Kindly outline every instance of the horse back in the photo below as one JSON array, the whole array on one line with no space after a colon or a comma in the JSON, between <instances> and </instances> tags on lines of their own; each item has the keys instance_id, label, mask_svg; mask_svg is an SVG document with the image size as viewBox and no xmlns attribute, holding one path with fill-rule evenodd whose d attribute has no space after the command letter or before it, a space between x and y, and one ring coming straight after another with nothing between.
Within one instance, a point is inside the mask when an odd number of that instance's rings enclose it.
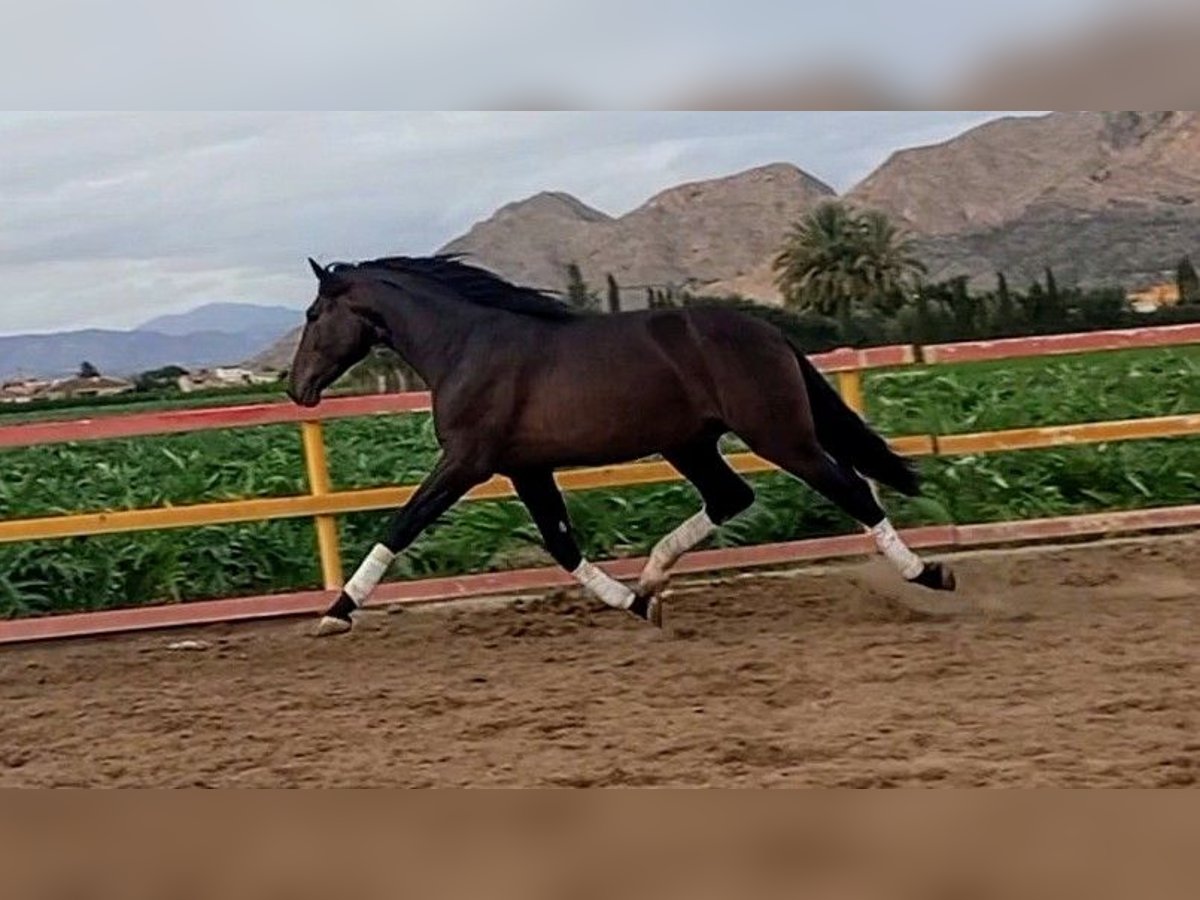
<instances>
[{"instance_id":1,"label":"horse back","mask_svg":"<svg viewBox=\"0 0 1200 900\"><path fill-rule=\"evenodd\" d=\"M721 310L678 309L585 318L531 332L531 341L517 376L504 392L515 401L505 455L512 466L543 464L585 464L636 458L679 446L726 422L728 405L751 389L755 370L771 371L758 357L790 358L793 370L797 367L778 331L750 317Z\"/></svg>"}]
</instances>

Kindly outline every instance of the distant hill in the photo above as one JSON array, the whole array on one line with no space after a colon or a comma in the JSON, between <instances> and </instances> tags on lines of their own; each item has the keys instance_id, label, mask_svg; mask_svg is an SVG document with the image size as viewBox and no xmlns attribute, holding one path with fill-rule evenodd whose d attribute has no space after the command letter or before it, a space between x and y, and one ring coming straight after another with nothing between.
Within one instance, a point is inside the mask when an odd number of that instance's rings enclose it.
<instances>
[{"instance_id":1,"label":"distant hill","mask_svg":"<svg viewBox=\"0 0 1200 900\"><path fill-rule=\"evenodd\" d=\"M504 205L487 219L474 225L467 233L447 243L440 252L464 253L475 263L485 266L517 283L560 290L565 283L565 267L589 247L602 228L613 221L609 216L588 206L569 194L558 192L542 192L528 198Z\"/></svg>"},{"instance_id":2,"label":"distant hill","mask_svg":"<svg viewBox=\"0 0 1200 900\"><path fill-rule=\"evenodd\" d=\"M506 205L439 250L466 254L469 260L518 283L558 291L565 287L567 265L577 263L592 289L602 291L609 272L622 284L624 308L635 309L645 306L645 286L688 285L703 289L725 278L752 274L762 256L775 250L790 224L820 200L834 196L832 188L791 164L778 163L715 179L683 184L661 192L624 216L613 218L566 193L547 191ZM255 366L286 367L290 362L301 332L298 327L249 360Z\"/></svg>"},{"instance_id":3,"label":"distant hill","mask_svg":"<svg viewBox=\"0 0 1200 900\"><path fill-rule=\"evenodd\" d=\"M262 348L264 339L261 333L234 335L222 332L199 332L183 335L168 335L154 332L90 330L63 333L7 336L0 337L0 379L21 376L61 377L77 371L82 360L90 361L104 374L128 375L171 364L194 367L236 363Z\"/></svg>"},{"instance_id":4,"label":"distant hill","mask_svg":"<svg viewBox=\"0 0 1200 900\"><path fill-rule=\"evenodd\" d=\"M1015 285L1042 276L1051 265L1062 283L1135 285L1160 279L1185 253L1200 258L1200 112L1066 112L996 119L940 144L900 150L843 197L853 203L886 211L913 230L933 280L962 275L987 284L1003 269ZM623 285L671 284L714 293L734 292L769 301L779 300L770 263L790 225L819 201L835 196L830 188L792 164L777 163L726 177L672 187L621 218L608 217L566 194L546 193L503 207L443 249L468 253L474 260L517 281L561 290L567 263L578 262L590 284L600 289L608 271ZM641 292L626 293L632 305L640 305Z\"/></svg>"},{"instance_id":5,"label":"distant hill","mask_svg":"<svg viewBox=\"0 0 1200 900\"><path fill-rule=\"evenodd\" d=\"M1014 284L1040 276L1051 265L1061 281L1088 284L1115 282L1130 284L1158 279L1185 254L1200 256L1200 112L1157 112L1063 112L1037 117L996 119L941 144L899 151L847 195L857 205L879 208L904 221L920 239L919 247L935 278L963 275L989 282L1002 269Z\"/></svg>"},{"instance_id":6,"label":"distant hill","mask_svg":"<svg viewBox=\"0 0 1200 900\"><path fill-rule=\"evenodd\" d=\"M176 336L208 331L231 333L262 332L281 334L295 325L299 315L297 310L281 306L269 306L244 303L209 303L183 313L160 316L141 324L135 330Z\"/></svg>"},{"instance_id":7,"label":"distant hill","mask_svg":"<svg viewBox=\"0 0 1200 900\"><path fill-rule=\"evenodd\" d=\"M271 343L264 348L260 345L256 350L257 352L246 361L245 365L254 369L261 369L268 368L284 370L289 368L294 357L303 329L302 325L296 327Z\"/></svg>"},{"instance_id":8,"label":"distant hill","mask_svg":"<svg viewBox=\"0 0 1200 900\"><path fill-rule=\"evenodd\" d=\"M961 275L990 286L998 270L1020 288L1052 266L1061 285L1119 283L1129 288L1163 279L1185 253L1200 262L1200 112L1066 112L996 119L940 144L900 150L843 197L854 205L881 209L904 223L915 235L919 252L935 280ZM790 226L820 201L836 196L829 186L789 163L776 163L728 176L669 188L623 216L612 217L565 193L548 191L504 206L443 247L519 283L561 291L569 263L577 262L591 287L601 292L608 272L621 283L627 309L644 305L644 286L677 286L712 294L734 293L771 303L779 300L771 262ZM282 367L290 361L299 333L297 328L260 353L254 361Z\"/></svg>"},{"instance_id":9,"label":"distant hill","mask_svg":"<svg viewBox=\"0 0 1200 900\"><path fill-rule=\"evenodd\" d=\"M506 206L442 248L444 252L464 252L474 261L520 283L552 289L563 289L567 265L577 262L590 285L600 290L609 272L624 286L703 285L749 273L765 254L774 251L789 225L819 201L835 195L830 187L790 163L776 163L721 178L683 184L661 192L627 214L615 219L564 193L542 193ZM644 292L627 294L630 307L644 303Z\"/></svg>"},{"instance_id":10,"label":"distant hill","mask_svg":"<svg viewBox=\"0 0 1200 900\"><path fill-rule=\"evenodd\" d=\"M280 337L303 318L300 312L280 307L233 303L212 303L186 313L154 318L135 330L125 331L92 329L46 334L0 336L0 378L19 376L57 377L72 374L85 359L107 374L128 375L174 363L189 368L238 363Z\"/></svg>"}]
</instances>

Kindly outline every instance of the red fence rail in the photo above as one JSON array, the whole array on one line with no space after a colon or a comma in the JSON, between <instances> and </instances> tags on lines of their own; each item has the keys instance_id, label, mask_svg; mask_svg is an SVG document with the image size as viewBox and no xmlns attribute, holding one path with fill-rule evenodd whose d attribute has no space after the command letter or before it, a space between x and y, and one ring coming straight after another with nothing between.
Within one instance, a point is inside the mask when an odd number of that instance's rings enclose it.
<instances>
[{"instance_id":1,"label":"red fence rail","mask_svg":"<svg viewBox=\"0 0 1200 900\"><path fill-rule=\"evenodd\" d=\"M269 596L65 615L0 622L0 643L307 612L323 607L341 576L332 513L377 507L380 490L330 493L319 423L325 420L368 415L421 412L431 408L427 392L330 399L313 410L282 403L208 409L150 412L0 426L0 448L293 423L303 428L312 496L234 501L197 507L90 514L33 520L0 522L0 529L13 541L53 524L55 533L69 534L74 522L95 529L91 519L109 517L128 520L130 528L147 526L139 518L152 517L159 527L218 519L236 505L250 518L282 514L273 506L292 505L315 513L326 590ZM1089 534L1200 525L1200 505L1034 521L912 529L907 535L914 546L950 547ZM923 348L926 363L939 364L1200 343L1200 324L1143 329L933 345ZM1200 429L1200 414L936 438L920 435L897 439L910 452L971 452L1197 433ZM566 583L566 576L554 568L382 584L376 602L418 602L477 594L533 589ZM860 534L781 544L703 551L687 556L681 571L777 564L795 560L869 552L868 544ZM843 349L812 357L822 371L837 374L846 401L861 410L861 370L912 364L918 357L913 346L891 346L859 350ZM645 463L569 473L579 488L646 482ZM637 572L641 560L614 560L610 565L619 577ZM754 459L736 459L739 468L752 472L762 469ZM497 496L499 487L480 495Z\"/></svg>"}]
</instances>

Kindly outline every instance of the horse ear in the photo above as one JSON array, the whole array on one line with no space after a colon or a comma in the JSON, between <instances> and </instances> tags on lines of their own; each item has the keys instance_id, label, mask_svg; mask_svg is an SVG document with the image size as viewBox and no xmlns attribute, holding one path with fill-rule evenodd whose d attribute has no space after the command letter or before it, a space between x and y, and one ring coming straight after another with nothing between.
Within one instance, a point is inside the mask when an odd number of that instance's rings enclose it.
<instances>
[{"instance_id":1,"label":"horse ear","mask_svg":"<svg viewBox=\"0 0 1200 900\"><path fill-rule=\"evenodd\" d=\"M320 284L319 293L329 297L335 297L343 293L348 289L348 285L342 277L328 268L322 266L310 257L308 261L313 272Z\"/></svg>"}]
</instances>

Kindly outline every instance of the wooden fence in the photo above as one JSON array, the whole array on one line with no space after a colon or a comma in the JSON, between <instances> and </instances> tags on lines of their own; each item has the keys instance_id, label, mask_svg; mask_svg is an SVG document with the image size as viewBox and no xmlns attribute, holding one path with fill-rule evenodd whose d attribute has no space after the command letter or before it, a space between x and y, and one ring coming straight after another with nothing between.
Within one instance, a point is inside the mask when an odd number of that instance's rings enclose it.
<instances>
[{"instance_id":1,"label":"wooden fence","mask_svg":"<svg viewBox=\"0 0 1200 900\"><path fill-rule=\"evenodd\" d=\"M311 410L283 403L209 409L139 413L0 426L0 448L295 423L301 428L309 492L300 496L246 499L163 508L89 512L0 522L0 543L309 516L314 517L324 590L13 620L0 622L0 643L308 612L322 608L342 583L343 573L336 523L339 514L398 507L410 497L416 485L339 491L330 483L322 423L335 418L428 411L431 400L426 392L332 399ZM971 454L1075 444L1190 435L1200 432L1200 413L952 435L906 435L889 439L898 451L910 456ZM907 530L907 539L916 547L948 547L1200 524L1200 505L997 524L940 526ZM1200 343L1200 323L1167 327L923 346L919 352L924 364L945 364ZM372 603L419 602L490 593L521 591L569 583L565 573L548 568L388 583L379 588ZM786 543L705 551L689 554L680 567L686 571L778 564L796 560L870 552L869 540L861 534ZM819 369L834 376L845 400L858 411L864 410L863 373L869 369L908 366L918 362L917 347L893 346L859 350L843 349L812 357ZM556 477L563 490L585 490L679 480L677 472L662 461L565 470ZM733 453L726 458L737 471L751 473L771 470L774 466L750 453ZM496 478L471 491L470 500L513 496L508 479ZM643 560L614 560L609 567L619 577L636 574Z\"/></svg>"}]
</instances>

